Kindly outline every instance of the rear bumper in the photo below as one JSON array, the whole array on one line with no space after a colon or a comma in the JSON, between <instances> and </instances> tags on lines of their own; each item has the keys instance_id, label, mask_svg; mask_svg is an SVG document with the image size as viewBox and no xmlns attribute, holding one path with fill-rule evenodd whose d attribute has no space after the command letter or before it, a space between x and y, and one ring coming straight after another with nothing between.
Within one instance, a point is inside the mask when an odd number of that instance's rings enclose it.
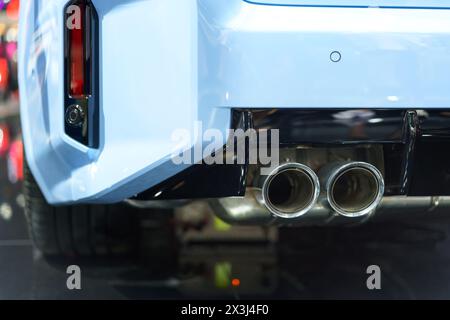
<instances>
[{"instance_id":1,"label":"rear bumper","mask_svg":"<svg viewBox=\"0 0 450 320\"><path fill-rule=\"evenodd\" d=\"M286 109L415 109L450 108L450 72L450 10L405 9L329 8L256 5L240 0L170 0L117 2L92 0L100 17L100 149L86 148L65 135L63 119L63 10L67 0L27 1L21 8L20 57L21 112L26 154L29 165L48 201L53 204L117 202L158 185L191 166L187 165L174 165L170 159L175 150L192 148L198 141L195 135L197 121L201 121L203 130L215 128L225 136L232 123L232 108L263 109L271 108ZM178 129L186 129L193 138L181 143L172 139L172 133ZM339 52L340 60L332 61L332 52ZM218 143L213 147L218 150L224 146Z\"/></svg>"}]
</instances>

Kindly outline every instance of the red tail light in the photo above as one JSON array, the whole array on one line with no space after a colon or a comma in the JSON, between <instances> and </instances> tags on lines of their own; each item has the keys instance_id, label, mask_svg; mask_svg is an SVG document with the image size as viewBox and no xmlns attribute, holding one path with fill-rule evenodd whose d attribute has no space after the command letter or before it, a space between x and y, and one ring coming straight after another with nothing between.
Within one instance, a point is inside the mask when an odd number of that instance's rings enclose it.
<instances>
[{"instance_id":1,"label":"red tail light","mask_svg":"<svg viewBox=\"0 0 450 320\"><path fill-rule=\"evenodd\" d=\"M90 39L84 39L85 27L85 21L84 16L85 6L82 4L79 5L80 11L79 22L74 23L76 25L72 25L73 29L69 29L69 43L70 87L70 95L75 98L82 97L86 93L84 88L85 84L85 53L86 45ZM77 26L76 23L80 23Z\"/></svg>"},{"instance_id":2,"label":"red tail light","mask_svg":"<svg viewBox=\"0 0 450 320\"><path fill-rule=\"evenodd\" d=\"M74 0L69 2L65 9L65 121L65 130L66 134L81 143L93 148L97 148L99 143L98 138L99 134L98 85L98 17L91 0Z\"/></svg>"}]
</instances>

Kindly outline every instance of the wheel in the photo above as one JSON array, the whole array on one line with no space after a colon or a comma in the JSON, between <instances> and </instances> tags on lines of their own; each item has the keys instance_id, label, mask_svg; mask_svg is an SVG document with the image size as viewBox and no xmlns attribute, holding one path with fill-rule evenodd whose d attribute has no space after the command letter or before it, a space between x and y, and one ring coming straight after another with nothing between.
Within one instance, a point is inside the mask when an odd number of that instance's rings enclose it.
<instances>
[{"instance_id":1,"label":"wheel","mask_svg":"<svg viewBox=\"0 0 450 320\"><path fill-rule=\"evenodd\" d=\"M29 230L35 246L46 256L62 256L75 257L98 256L112 256L123 255L132 253L138 248L139 228L138 219L140 210L124 204L110 205L88 205L55 207L48 204L45 199L26 163L24 169L24 180L25 214L28 222Z\"/></svg>"}]
</instances>

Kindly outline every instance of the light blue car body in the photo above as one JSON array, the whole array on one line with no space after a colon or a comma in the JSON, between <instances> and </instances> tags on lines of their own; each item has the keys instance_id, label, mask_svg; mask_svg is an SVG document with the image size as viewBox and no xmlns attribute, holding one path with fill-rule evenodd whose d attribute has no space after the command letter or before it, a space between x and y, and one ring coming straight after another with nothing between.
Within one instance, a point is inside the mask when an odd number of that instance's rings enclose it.
<instances>
[{"instance_id":1,"label":"light blue car body","mask_svg":"<svg viewBox=\"0 0 450 320\"><path fill-rule=\"evenodd\" d=\"M100 29L100 149L91 149L73 140L64 133L63 83L64 75L64 8L69 0L29 0L21 3L19 55L19 69L22 127L27 161L48 202L52 204L109 203L121 201L160 183L185 169L190 165L176 165L170 160L175 150L191 148L200 138L195 133L196 121L202 121L202 131L213 127L225 135L230 126L232 108L421 108L450 108L450 0L254 0L92 0L99 15ZM172 138L176 129L186 129L195 137L182 144ZM339 52L340 61L334 63L330 57L332 52ZM223 145L218 142L213 146L218 150Z\"/></svg>"}]
</instances>

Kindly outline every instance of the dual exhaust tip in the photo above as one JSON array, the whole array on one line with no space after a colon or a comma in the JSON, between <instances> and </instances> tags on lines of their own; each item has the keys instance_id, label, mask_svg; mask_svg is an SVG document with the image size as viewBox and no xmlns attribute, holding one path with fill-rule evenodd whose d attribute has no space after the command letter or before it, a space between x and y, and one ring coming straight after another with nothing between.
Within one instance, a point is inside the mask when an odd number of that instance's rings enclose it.
<instances>
[{"instance_id":1,"label":"dual exhaust tip","mask_svg":"<svg viewBox=\"0 0 450 320\"><path fill-rule=\"evenodd\" d=\"M278 217L289 219L297 218L306 214L320 201L339 215L347 217L361 217L371 214L379 206L384 194L384 178L378 169L372 165L364 162L346 162L344 163L336 163L326 166L319 172L319 177L310 167L297 163L288 163L279 167L265 179L262 188L262 196L265 205L271 213Z\"/></svg>"}]
</instances>

